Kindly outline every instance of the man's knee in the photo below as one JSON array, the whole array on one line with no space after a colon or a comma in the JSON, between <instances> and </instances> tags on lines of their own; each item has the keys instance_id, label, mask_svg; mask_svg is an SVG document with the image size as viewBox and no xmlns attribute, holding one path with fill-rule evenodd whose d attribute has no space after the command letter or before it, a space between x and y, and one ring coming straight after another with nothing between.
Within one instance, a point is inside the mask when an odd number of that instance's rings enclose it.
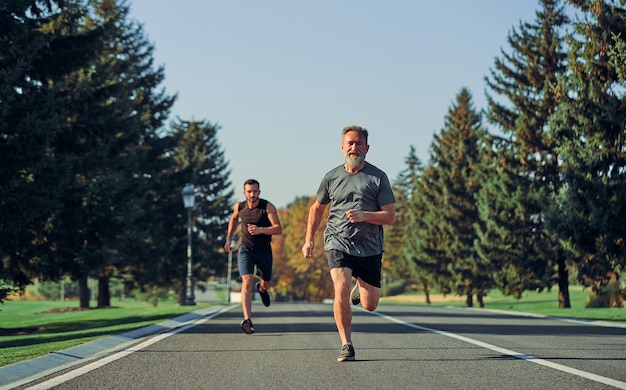
<instances>
[{"instance_id":1,"label":"man's knee","mask_svg":"<svg viewBox=\"0 0 626 390\"><path fill-rule=\"evenodd\" d=\"M372 311L373 311L377 308L378 304L378 302L367 302L361 301L361 304L364 309L371 312Z\"/></svg>"}]
</instances>

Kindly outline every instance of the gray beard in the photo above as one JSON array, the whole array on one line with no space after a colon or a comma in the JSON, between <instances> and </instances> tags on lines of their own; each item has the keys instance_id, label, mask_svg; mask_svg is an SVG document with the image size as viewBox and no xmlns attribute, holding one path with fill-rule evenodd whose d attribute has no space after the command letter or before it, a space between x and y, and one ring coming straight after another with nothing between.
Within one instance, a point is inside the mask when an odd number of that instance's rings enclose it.
<instances>
[{"instance_id":1,"label":"gray beard","mask_svg":"<svg viewBox=\"0 0 626 390\"><path fill-rule=\"evenodd\" d=\"M345 154L344 157L346 165L350 167L351 168L355 168L362 164L365 160L366 156L366 153L361 155L356 158L352 158L347 154Z\"/></svg>"}]
</instances>

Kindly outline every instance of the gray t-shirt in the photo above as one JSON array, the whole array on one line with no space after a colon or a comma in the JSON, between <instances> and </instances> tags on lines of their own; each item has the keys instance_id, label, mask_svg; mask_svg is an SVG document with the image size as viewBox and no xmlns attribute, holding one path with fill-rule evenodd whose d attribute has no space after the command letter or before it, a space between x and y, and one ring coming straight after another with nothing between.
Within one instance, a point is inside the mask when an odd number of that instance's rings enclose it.
<instances>
[{"instance_id":1,"label":"gray t-shirt","mask_svg":"<svg viewBox=\"0 0 626 390\"><path fill-rule=\"evenodd\" d=\"M356 173L350 173L345 170L343 164L329 171L322 180L317 193L317 201L321 204L330 204L329 216L324 234L324 250L335 249L355 256L364 257L380 254L384 251L383 244L383 226L363 222L351 223L345 213L350 209L355 209L367 211L380 211L380 206L395 203L395 198L389 181L385 173L376 167L366 162L365 167Z\"/></svg>"}]
</instances>

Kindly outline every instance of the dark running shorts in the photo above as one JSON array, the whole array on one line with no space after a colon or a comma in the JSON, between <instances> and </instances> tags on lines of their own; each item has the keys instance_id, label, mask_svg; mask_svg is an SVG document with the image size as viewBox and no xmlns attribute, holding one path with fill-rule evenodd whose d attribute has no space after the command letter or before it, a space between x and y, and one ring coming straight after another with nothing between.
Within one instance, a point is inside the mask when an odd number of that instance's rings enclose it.
<instances>
[{"instance_id":1,"label":"dark running shorts","mask_svg":"<svg viewBox=\"0 0 626 390\"><path fill-rule=\"evenodd\" d=\"M256 265L256 274L263 280L270 281L272 276L272 261L273 261L271 249L263 251L254 251L242 244L239 246L238 255L238 267L240 276L251 274L254 274L255 268Z\"/></svg>"},{"instance_id":2,"label":"dark running shorts","mask_svg":"<svg viewBox=\"0 0 626 390\"><path fill-rule=\"evenodd\" d=\"M358 257L336 250L328 250L328 264L330 269L337 268L350 268L354 277L359 277L367 283L375 287L380 288L381 284L382 254L365 257Z\"/></svg>"}]
</instances>

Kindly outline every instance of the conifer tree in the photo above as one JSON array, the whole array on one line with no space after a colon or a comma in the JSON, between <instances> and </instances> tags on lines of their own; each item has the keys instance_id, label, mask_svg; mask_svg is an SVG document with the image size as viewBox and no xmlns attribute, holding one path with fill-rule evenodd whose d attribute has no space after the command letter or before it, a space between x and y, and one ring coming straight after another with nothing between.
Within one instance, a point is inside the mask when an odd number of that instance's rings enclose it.
<instances>
[{"instance_id":1,"label":"conifer tree","mask_svg":"<svg viewBox=\"0 0 626 390\"><path fill-rule=\"evenodd\" d=\"M224 274L227 254L223 251L224 239L232 209L231 205L233 193L229 179L230 171L224 152L216 136L220 126L207 121L186 121L179 119L172 124L173 132L182 134L182 141L175 147L176 177L183 178L185 182L193 184L196 191L195 221L194 228L197 233L196 242L194 246L195 262L194 277L204 280ZM183 247L179 247L176 254L185 254ZM182 205L180 197L177 202ZM186 226L186 223L178 226Z\"/></svg>"},{"instance_id":2,"label":"conifer tree","mask_svg":"<svg viewBox=\"0 0 626 390\"><path fill-rule=\"evenodd\" d=\"M512 30L508 37L511 53L502 52L502 58L497 58L486 83L496 96L487 95L489 108L488 119L510 138L510 142L497 142L503 157L492 161L490 168L499 170L499 174L485 172L484 181L491 187L483 191L482 218L488 231L483 231L481 244L484 256L494 256L493 260L505 265L499 269L507 273L498 278L502 291L519 296L524 288L548 288L554 283L547 273L555 262L559 290L559 307L570 307L565 252L556 236L543 225L547 196L561 187L557 153L548 131L548 122L558 103L557 78L565 72L565 53L560 32L568 20L560 0L541 0L542 9L536 13L536 21L520 23L519 28ZM503 250L502 244L510 246L510 250ZM497 219L502 225L493 225ZM509 217L502 218L505 211ZM486 248L492 248L493 252L488 252Z\"/></svg>"},{"instance_id":3,"label":"conifer tree","mask_svg":"<svg viewBox=\"0 0 626 390\"><path fill-rule=\"evenodd\" d=\"M478 219L478 212L475 197L480 188L480 183L476 172L480 161L481 148L485 147L486 132L481 127L481 117L474 109L470 92L463 87L445 118L445 125L440 134L436 134L432 146L430 168L437 173L433 176L432 189L438 194L433 206L438 208L429 214L428 229L433 228L439 232L435 248L440 259L432 263L444 264L450 277L450 288L458 294L466 296L466 306L473 306L473 295L476 293L479 307L484 305L482 298L493 285L490 262L478 256L473 243L478 237L473 225Z\"/></svg>"},{"instance_id":4,"label":"conifer tree","mask_svg":"<svg viewBox=\"0 0 626 390\"><path fill-rule=\"evenodd\" d=\"M436 163L432 154L432 145L431 147L431 155L429 163L424 169L420 175L416 189L407 205L407 228L403 236L405 243L405 256L415 264L416 273L425 291L429 291L436 288L444 294L452 293L452 273L449 266L450 261L443 251L446 244L442 221L444 217L442 210L444 203L440 191L439 183L440 173L436 168Z\"/></svg>"},{"instance_id":5,"label":"conifer tree","mask_svg":"<svg viewBox=\"0 0 626 390\"><path fill-rule=\"evenodd\" d=\"M410 203L412 198L419 190L419 182L422 169L422 164L416 153L415 147L411 145L408 155L405 159L406 167L398 176L393 185L396 201L396 218L394 224L385 227L385 253L383 257L383 270L387 276L394 280L404 281L404 285L413 282L420 282L428 301L428 285L426 278L418 273L416 265L411 256L406 255L407 242L411 239L409 230L422 228L410 224Z\"/></svg>"},{"instance_id":6,"label":"conifer tree","mask_svg":"<svg viewBox=\"0 0 626 390\"><path fill-rule=\"evenodd\" d=\"M99 279L98 306L109 306L108 280L118 275L126 260L118 245L118 237L131 227L130 211L137 196L138 182L137 178L141 171L140 153L141 143L146 136L157 131L166 117L175 98L167 96L159 86L164 77L164 70L153 66L153 46L147 42L141 26L130 20L128 7L123 1L105 0L86 5L84 25L103 25L105 33L101 41L101 49L97 57L85 66L56 82L65 93L66 117L61 131L54 144L54 150L59 162L68 165L72 172L73 180L64 188L62 205L53 219L54 229L49 238L58 246L54 263L79 282L80 306L87 307L90 301L85 280L90 277Z\"/></svg>"},{"instance_id":7,"label":"conifer tree","mask_svg":"<svg viewBox=\"0 0 626 390\"><path fill-rule=\"evenodd\" d=\"M102 25L97 24L80 27L85 15L80 1L24 1L0 0L0 214L0 256L4 260L0 269L0 279L11 282L22 289L35 278L57 278L64 272L50 257L64 246L50 242L47 236L54 227L52 217L61 207L63 190L73 177L68 164L58 160L54 147L58 134L63 130L62 121L67 114L64 91L58 81L80 68L87 66L101 48Z\"/></svg>"},{"instance_id":8,"label":"conifer tree","mask_svg":"<svg viewBox=\"0 0 626 390\"><path fill-rule=\"evenodd\" d=\"M135 254L125 270L130 277L127 283L134 288L145 290L174 286L179 295L179 303L184 304L186 296L187 254L187 212L183 205L181 190L188 183L193 185L196 193L195 204L192 214L192 263L194 280L207 280L210 276L224 275L227 256L223 249L228 220L232 211L231 203L233 192L228 177L230 172L217 136L219 126L208 121L188 121L177 118L170 126L166 133L147 141L145 151L147 189L146 196L137 204L135 226L130 237L123 240L129 255Z\"/></svg>"},{"instance_id":9,"label":"conifer tree","mask_svg":"<svg viewBox=\"0 0 626 390\"><path fill-rule=\"evenodd\" d=\"M476 195L479 219L474 226L478 236L475 247L480 257L485 261L489 261L493 269L492 276L496 286L506 295L512 295L519 299L526 290L541 290L549 286L552 276L551 263L546 261L546 255L543 251L541 233L540 214L529 211L539 209L531 192L531 181L529 177L520 173L518 164L519 158L511 142L500 137L492 137L491 147L486 148L477 172L481 183L481 189Z\"/></svg>"},{"instance_id":10,"label":"conifer tree","mask_svg":"<svg viewBox=\"0 0 626 390\"><path fill-rule=\"evenodd\" d=\"M553 138L563 164L563 176L566 183L554 197L554 203L547 220L556 233L578 254L579 280L586 286L591 286L594 292L598 292L612 280L618 280L626 265L626 253L624 244L626 224L617 222L626 219L626 156L625 152L626 106L623 91L625 86L615 62L609 54L619 48L612 37L626 35L626 10L621 1L576 0L571 2L581 15L574 23L575 32L568 40L570 51L567 77L562 77L559 85L565 93L551 123Z\"/></svg>"}]
</instances>

